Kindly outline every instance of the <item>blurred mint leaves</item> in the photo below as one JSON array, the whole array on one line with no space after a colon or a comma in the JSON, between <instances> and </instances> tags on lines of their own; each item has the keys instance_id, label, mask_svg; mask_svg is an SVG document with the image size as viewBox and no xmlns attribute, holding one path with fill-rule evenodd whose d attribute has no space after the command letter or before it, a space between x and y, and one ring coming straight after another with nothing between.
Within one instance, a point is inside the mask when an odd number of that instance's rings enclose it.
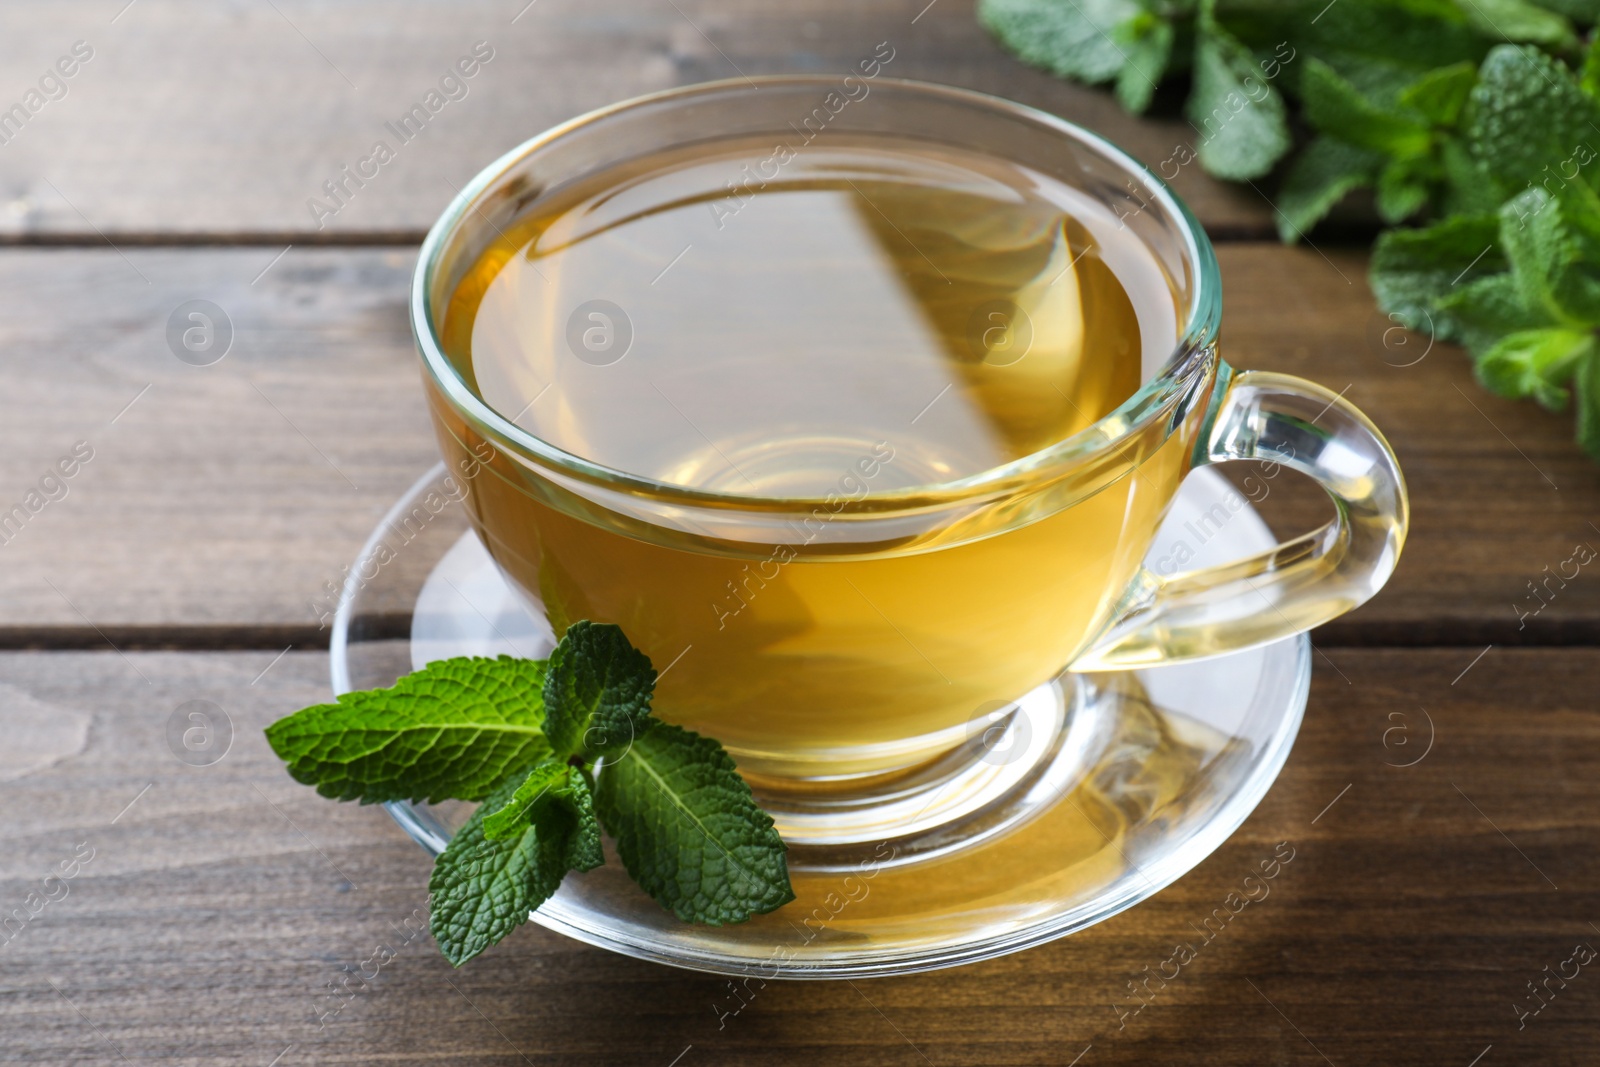
<instances>
[{"instance_id":1,"label":"blurred mint leaves","mask_svg":"<svg viewBox=\"0 0 1600 1067\"><path fill-rule=\"evenodd\" d=\"M979 19L1023 60L1086 84L1112 84L1124 108L1139 113L1150 107L1163 80L1188 89L1183 114L1194 131L1190 144L1160 167L1167 181L1192 159L1216 178L1252 182L1277 172L1276 222L1283 241L1299 241L1350 194L1363 191L1387 229L1378 239L1371 266L1371 284L1384 311L1411 328L1465 345L1474 357L1477 379L1490 391L1559 409L1576 402L1578 441L1600 460L1600 198L1600 51L1592 42L1599 0L1058 0L979 0Z\"/></svg>"},{"instance_id":2,"label":"blurred mint leaves","mask_svg":"<svg viewBox=\"0 0 1600 1067\"><path fill-rule=\"evenodd\" d=\"M335 703L308 707L269 726L266 738L296 780L336 799L371 802L462 800L483 802L435 862L429 885L431 931L443 954L457 967L507 936L555 893L568 871L587 871L603 864L602 827L613 836L623 867L655 900L684 921L722 925L771 911L793 899L782 841L720 743L652 717L651 702L656 676L648 657L631 645L618 627L580 621L570 626L547 661L466 657L435 662L385 688L344 694Z\"/></svg>"}]
</instances>

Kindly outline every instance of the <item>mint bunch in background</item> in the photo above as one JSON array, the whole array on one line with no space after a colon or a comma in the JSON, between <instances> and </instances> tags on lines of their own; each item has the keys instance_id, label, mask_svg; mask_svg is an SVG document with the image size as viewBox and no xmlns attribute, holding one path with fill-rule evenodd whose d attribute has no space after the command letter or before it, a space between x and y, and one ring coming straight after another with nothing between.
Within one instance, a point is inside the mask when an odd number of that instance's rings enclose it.
<instances>
[{"instance_id":1,"label":"mint bunch in background","mask_svg":"<svg viewBox=\"0 0 1600 1067\"><path fill-rule=\"evenodd\" d=\"M1191 161L1220 179L1257 182L1274 203L1280 237L1298 241L1353 192L1366 195L1384 225L1372 258L1371 285L1383 310L1405 326L1467 347L1482 385L1501 396L1532 399L1555 411L1576 403L1578 441L1600 460L1600 207L1600 55L1593 39L1599 0L1087 0L979 0L979 19L1024 60L1089 85L1110 83L1129 111L1147 110L1163 80L1188 90L1182 113L1195 130L1189 147L1160 169L1166 180Z\"/></svg>"},{"instance_id":2,"label":"mint bunch in background","mask_svg":"<svg viewBox=\"0 0 1600 1067\"><path fill-rule=\"evenodd\" d=\"M465 657L435 662L384 689L346 693L333 703L309 707L270 725L266 736L294 779L338 800L435 802L448 799L482 802L435 863L429 886L431 931L445 956L457 967L507 936L556 891L568 871L589 871L605 862L601 828L612 834L623 867L656 901L686 922L737 923L793 900L782 840L719 743L651 716L656 671L617 627L580 621L570 626L548 660Z\"/></svg>"}]
</instances>

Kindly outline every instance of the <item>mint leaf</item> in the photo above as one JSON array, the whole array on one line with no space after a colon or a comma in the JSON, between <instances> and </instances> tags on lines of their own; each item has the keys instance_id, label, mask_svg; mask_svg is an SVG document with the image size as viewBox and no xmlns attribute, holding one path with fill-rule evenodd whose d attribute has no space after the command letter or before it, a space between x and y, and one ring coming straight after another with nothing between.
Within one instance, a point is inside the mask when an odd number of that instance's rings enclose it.
<instances>
[{"instance_id":1,"label":"mint leaf","mask_svg":"<svg viewBox=\"0 0 1600 1067\"><path fill-rule=\"evenodd\" d=\"M1506 397L1517 399L1531 396L1548 409L1558 410L1567 404L1569 393L1564 384L1572 378L1580 363L1595 352L1594 336L1590 331L1565 328L1550 328L1512 333L1501 340L1479 359L1476 366L1478 381L1491 391Z\"/></svg>"},{"instance_id":2,"label":"mint leaf","mask_svg":"<svg viewBox=\"0 0 1600 1067\"><path fill-rule=\"evenodd\" d=\"M487 838L482 828L487 814L508 804L523 776L516 775L493 792L459 831L436 860L429 880L431 932L446 958L458 968L529 920L530 914L556 891L568 867L563 861L567 843L559 831L552 833L530 826L511 839L498 841Z\"/></svg>"},{"instance_id":3,"label":"mint leaf","mask_svg":"<svg viewBox=\"0 0 1600 1067\"><path fill-rule=\"evenodd\" d=\"M1116 77L1115 94L1124 108L1133 113L1141 113L1147 109L1158 85L1169 64L1176 34L1171 23L1147 10L1121 23L1112 36L1124 55L1124 64Z\"/></svg>"},{"instance_id":4,"label":"mint leaf","mask_svg":"<svg viewBox=\"0 0 1600 1067\"><path fill-rule=\"evenodd\" d=\"M602 822L615 839L619 855L630 875L657 901L685 921L716 925L738 922L775 909L795 898L785 864L785 847L768 816L757 805L731 759L717 742L671 724L658 724L615 762L604 765L598 776L596 802Z\"/></svg>"},{"instance_id":5,"label":"mint leaf","mask_svg":"<svg viewBox=\"0 0 1600 1067\"><path fill-rule=\"evenodd\" d=\"M1379 236L1370 265L1370 284L1384 312L1398 315L1411 330L1426 330L1431 326L1440 339L1453 340L1452 321L1437 314L1436 303L1459 287L1476 279L1505 269L1506 262L1498 247L1499 222L1494 215L1459 216L1423 230L1390 230Z\"/></svg>"},{"instance_id":6,"label":"mint leaf","mask_svg":"<svg viewBox=\"0 0 1600 1067\"><path fill-rule=\"evenodd\" d=\"M1575 382L1578 395L1577 438L1579 443L1592 458L1600 459L1600 351L1592 349L1579 365Z\"/></svg>"},{"instance_id":7,"label":"mint leaf","mask_svg":"<svg viewBox=\"0 0 1600 1067\"><path fill-rule=\"evenodd\" d=\"M1250 180L1266 174L1287 151L1291 143L1284 100L1272 83L1264 78L1251 51L1212 20L1202 16L1197 33L1192 91L1186 106L1186 115L1201 137L1196 152L1206 172L1229 180Z\"/></svg>"},{"instance_id":8,"label":"mint leaf","mask_svg":"<svg viewBox=\"0 0 1600 1067\"><path fill-rule=\"evenodd\" d=\"M1161 21L1136 0L979 0L979 21L1026 62L1061 76L1094 85L1117 79L1120 97L1134 110L1142 110L1165 68L1171 45L1171 27L1164 31L1151 25L1149 20Z\"/></svg>"},{"instance_id":9,"label":"mint leaf","mask_svg":"<svg viewBox=\"0 0 1600 1067\"><path fill-rule=\"evenodd\" d=\"M1472 63L1462 62L1430 71L1399 93L1397 103L1416 112L1434 124L1440 126L1454 126L1477 80L1477 71Z\"/></svg>"},{"instance_id":10,"label":"mint leaf","mask_svg":"<svg viewBox=\"0 0 1600 1067\"><path fill-rule=\"evenodd\" d=\"M1600 20L1600 0L1536 0L1539 6L1565 15L1572 19L1592 24Z\"/></svg>"},{"instance_id":11,"label":"mint leaf","mask_svg":"<svg viewBox=\"0 0 1600 1067\"><path fill-rule=\"evenodd\" d=\"M1368 100L1326 63L1314 57L1307 57L1302 75L1301 90L1306 118L1321 132L1355 145L1388 155L1415 156L1427 153L1431 143L1429 129L1419 115L1413 117L1378 105Z\"/></svg>"},{"instance_id":12,"label":"mint leaf","mask_svg":"<svg viewBox=\"0 0 1600 1067\"><path fill-rule=\"evenodd\" d=\"M569 772L573 769L569 764L548 758L534 767L515 787L512 796L497 809L484 805L485 809L491 812L483 821L484 836L491 840L504 840L518 835L534 822L535 810L558 803L554 790L568 789Z\"/></svg>"},{"instance_id":13,"label":"mint leaf","mask_svg":"<svg viewBox=\"0 0 1600 1067\"><path fill-rule=\"evenodd\" d=\"M1514 274L1506 272L1478 278L1461 284L1439 299L1436 306L1441 320L1451 323L1450 339L1458 341L1476 354L1483 354L1508 333L1543 328L1557 323L1543 307L1528 304Z\"/></svg>"},{"instance_id":14,"label":"mint leaf","mask_svg":"<svg viewBox=\"0 0 1600 1067\"><path fill-rule=\"evenodd\" d=\"M1332 138L1321 137L1311 142L1294 160L1284 180L1278 200L1278 228L1281 238L1287 243L1293 243L1318 222L1350 191L1373 184L1379 172L1383 156Z\"/></svg>"},{"instance_id":15,"label":"mint leaf","mask_svg":"<svg viewBox=\"0 0 1600 1067\"><path fill-rule=\"evenodd\" d=\"M1459 137L1445 137L1441 143L1438 157L1444 176L1445 188L1439 204L1441 212L1447 215L1471 215L1492 214L1498 211L1502 201L1497 185Z\"/></svg>"},{"instance_id":16,"label":"mint leaf","mask_svg":"<svg viewBox=\"0 0 1600 1067\"><path fill-rule=\"evenodd\" d=\"M1554 195L1545 188L1533 187L1509 201L1501 211L1500 239L1528 304L1545 309L1560 322L1581 326L1600 324L1600 199L1590 187L1573 181L1556 185Z\"/></svg>"},{"instance_id":17,"label":"mint leaf","mask_svg":"<svg viewBox=\"0 0 1600 1067\"><path fill-rule=\"evenodd\" d=\"M1415 214L1427 203L1429 192L1428 170L1424 161L1414 161L1401 158L1393 160L1382 170L1377 185L1376 205L1380 216L1386 223L1397 223Z\"/></svg>"},{"instance_id":18,"label":"mint leaf","mask_svg":"<svg viewBox=\"0 0 1600 1067\"><path fill-rule=\"evenodd\" d=\"M1597 141L1595 124L1600 124L1600 107L1580 90L1570 71L1561 63L1528 46L1500 45L1491 50L1480 69L1479 82L1470 93L1465 132L1469 148L1507 196L1544 179L1544 168L1557 166L1574 155L1581 145ZM1583 179L1593 184L1600 180L1599 168L1589 168Z\"/></svg>"},{"instance_id":19,"label":"mint leaf","mask_svg":"<svg viewBox=\"0 0 1600 1067\"><path fill-rule=\"evenodd\" d=\"M544 840L563 840L561 860L562 869L589 870L604 863L600 840L600 828L595 812L591 788L585 772L579 768L551 760L537 765L522 781L506 804L486 817L483 822L484 835L492 841L512 840L533 827Z\"/></svg>"},{"instance_id":20,"label":"mint leaf","mask_svg":"<svg viewBox=\"0 0 1600 1067\"><path fill-rule=\"evenodd\" d=\"M1600 34L1594 34L1585 51L1579 77L1580 90L1591 99L1600 98Z\"/></svg>"},{"instance_id":21,"label":"mint leaf","mask_svg":"<svg viewBox=\"0 0 1600 1067\"><path fill-rule=\"evenodd\" d=\"M1564 16L1522 0L1463 0L1461 7L1471 25L1486 37L1558 47L1570 46L1577 42L1571 24Z\"/></svg>"},{"instance_id":22,"label":"mint leaf","mask_svg":"<svg viewBox=\"0 0 1600 1067\"><path fill-rule=\"evenodd\" d=\"M365 803L405 800L434 802L446 799L480 800L511 770L549 755L542 727L544 715L540 691L545 679L545 663L502 656L497 659L466 657L436 662L397 681L394 687L343 694L335 703L312 706L274 723L266 729L267 740L297 782L314 786L322 796Z\"/></svg>"},{"instance_id":23,"label":"mint leaf","mask_svg":"<svg viewBox=\"0 0 1600 1067\"><path fill-rule=\"evenodd\" d=\"M1417 73L1464 60L1477 63L1487 49L1483 37L1469 25L1461 4L1451 0L1341 0L1330 7L1325 0L1267 5L1280 10L1283 27L1274 32L1294 37L1309 53L1330 62L1364 92L1377 98L1378 83L1357 69L1365 67L1373 76L1386 67L1393 71L1408 70L1413 79ZM1397 91L1392 75L1379 75Z\"/></svg>"},{"instance_id":24,"label":"mint leaf","mask_svg":"<svg viewBox=\"0 0 1600 1067\"><path fill-rule=\"evenodd\" d=\"M543 695L546 712L545 730L556 758L563 760L576 755L591 759L619 755L652 725L648 718L656 674L648 657L631 645L618 626L581 621L571 625L550 657Z\"/></svg>"}]
</instances>

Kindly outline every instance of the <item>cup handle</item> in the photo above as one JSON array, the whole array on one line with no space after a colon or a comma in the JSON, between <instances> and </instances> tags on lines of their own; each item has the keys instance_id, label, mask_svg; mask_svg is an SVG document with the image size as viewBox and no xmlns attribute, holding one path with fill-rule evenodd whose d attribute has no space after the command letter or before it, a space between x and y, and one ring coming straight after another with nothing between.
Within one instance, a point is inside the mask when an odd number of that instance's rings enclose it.
<instances>
[{"instance_id":1,"label":"cup handle","mask_svg":"<svg viewBox=\"0 0 1600 1067\"><path fill-rule=\"evenodd\" d=\"M1254 647L1304 632L1362 604L1382 587L1398 562L1410 519L1407 492L1397 459L1383 436L1357 408L1323 387L1292 376L1255 371L1233 374L1222 364L1217 388L1226 389L1196 450L1196 465L1246 459L1279 464L1314 478L1330 496L1338 514L1328 525L1260 554L1228 564L1163 577L1141 567L1107 629L1069 668L1074 671L1122 670L1214 656Z\"/></svg>"}]
</instances>

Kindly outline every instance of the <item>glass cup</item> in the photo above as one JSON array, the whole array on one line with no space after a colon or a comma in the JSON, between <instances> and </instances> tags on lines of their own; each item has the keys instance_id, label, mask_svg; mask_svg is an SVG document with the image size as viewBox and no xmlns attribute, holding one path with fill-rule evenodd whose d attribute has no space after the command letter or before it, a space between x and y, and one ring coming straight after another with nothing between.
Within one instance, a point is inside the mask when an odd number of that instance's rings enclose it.
<instances>
[{"instance_id":1,"label":"glass cup","mask_svg":"<svg viewBox=\"0 0 1600 1067\"><path fill-rule=\"evenodd\" d=\"M1052 686L1061 706L1046 727L1060 730L1072 719L1073 672L1118 671L1240 651L1302 632L1365 602L1397 565L1409 518L1404 483L1391 447L1360 411L1324 387L1280 374L1234 371L1217 356L1222 294L1213 249L1194 217L1146 168L1093 133L1041 111L971 92L866 75L864 67L842 108L822 107L842 84L824 76L741 79L656 93L583 116L530 140L483 171L452 203L424 242L411 307L430 407L447 464L463 484L473 527L509 583L556 632L578 618L619 624L658 667L657 714L722 741L789 837L822 841L869 840L898 818L928 828L958 811L930 798L940 789L968 813L1017 775L993 770L1027 695ZM480 252L554 188L643 154L727 138L827 136L833 132L951 145L1032 168L1101 203L1157 261L1175 302L1177 335L1162 359L1147 360L1138 390L1099 422L1024 458L948 483L875 490L872 475L893 457L893 441L867 444L844 464L836 491L805 499L667 484L565 451L523 429L475 395L439 344L439 315ZM1158 576L1141 563L1185 475L1196 466L1236 459L1276 463L1314 478L1336 503L1336 517L1323 528L1229 565ZM568 403L605 404L608 361L573 354ZM603 302L590 309L595 345L646 343L649 323L619 322Z\"/></svg>"}]
</instances>

